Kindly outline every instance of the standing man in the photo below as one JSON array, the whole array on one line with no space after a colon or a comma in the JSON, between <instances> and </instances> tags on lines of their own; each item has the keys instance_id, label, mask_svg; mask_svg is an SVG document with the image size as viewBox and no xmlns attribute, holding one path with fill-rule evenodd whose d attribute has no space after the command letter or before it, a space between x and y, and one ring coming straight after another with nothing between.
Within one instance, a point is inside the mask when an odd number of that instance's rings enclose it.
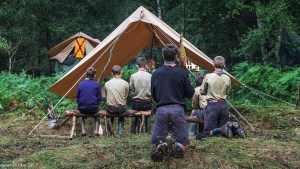
<instances>
[{"instance_id":1,"label":"standing man","mask_svg":"<svg viewBox=\"0 0 300 169\"><path fill-rule=\"evenodd\" d=\"M120 114L124 113L127 109L127 105L126 104L129 91L129 86L128 82L127 82L121 78L122 73L121 71L121 67L118 65L116 65L112 67L112 71L113 79L110 80L105 83L106 101L106 109L109 113L114 114ZM124 117L119 117L118 128L119 134L123 134L124 132Z\"/></svg>"},{"instance_id":2,"label":"standing man","mask_svg":"<svg viewBox=\"0 0 300 169\"><path fill-rule=\"evenodd\" d=\"M94 80L96 74L96 70L92 67L89 67L86 72L87 78L78 85L78 89L76 95L76 99L78 106L78 110L83 114L93 114L97 112L98 112L100 103L102 98L101 91L101 85ZM80 122L82 126L82 134L86 136L86 132L84 128L84 118L80 117ZM97 122L94 133L94 134L98 135L98 129ZM94 120L99 121L99 117Z\"/></svg>"},{"instance_id":3,"label":"standing man","mask_svg":"<svg viewBox=\"0 0 300 169\"><path fill-rule=\"evenodd\" d=\"M206 75L206 76L200 90L202 94L207 94L207 102L208 102L204 120L204 135L198 135L196 139L200 139L204 137L216 135L222 133L226 133L228 131L222 132L223 129L227 131L227 123L229 119L229 115L226 102L226 96L228 95L231 85L230 77L226 75L223 71L225 67L225 59L221 56L216 56L214 59L214 66L215 70L213 73Z\"/></svg>"},{"instance_id":4,"label":"standing man","mask_svg":"<svg viewBox=\"0 0 300 169\"><path fill-rule=\"evenodd\" d=\"M186 103L185 98L191 98L194 93L194 89L191 84L188 73L186 70L180 67L176 66L175 60L178 55L178 50L177 46L171 44L167 44L162 50L162 54L164 61L164 65L158 69L152 74L151 85L151 92L153 99L156 103L156 107L157 107L155 120L154 129L152 136L151 143L156 145L156 147L152 154L151 158L155 161L163 160L163 154L162 154L160 141L165 142L167 136L169 132L173 133L175 137L175 143L173 151L173 155L176 157L183 157L183 153L189 143L188 131L185 114L185 109Z\"/></svg>"},{"instance_id":5,"label":"standing man","mask_svg":"<svg viewBox=\"0 0 300 169\"><path fill-rule=\"evenodd\" d=\"M131 95L133 98L132 105L131 105L133 110L144 111L151 110L152 106L151 93L151 74L145 71L146 60L145 58L139 57L136 61L138 72L135 73L131 75L130 80L130 91ZM131 129L131 133L134 134L136 133L137 124L138 118L133 116L132 120Z\"/></svg>"}]
</instances>

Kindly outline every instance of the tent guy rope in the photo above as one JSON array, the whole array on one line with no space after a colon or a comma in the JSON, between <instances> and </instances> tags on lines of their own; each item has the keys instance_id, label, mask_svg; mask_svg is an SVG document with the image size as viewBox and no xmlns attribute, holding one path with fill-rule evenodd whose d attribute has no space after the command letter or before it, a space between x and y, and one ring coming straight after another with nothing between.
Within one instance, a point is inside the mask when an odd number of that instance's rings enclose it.
<instances>
[{"instance_id":1,"label":"tent guy rope","mask_svg":"<svg viewBox=\"0 0 300 169\"><path fill-rule=\"evenodd\" d=\"M226 101L233 109L246 123L251 127L254 132L255 130L255 128L243 117L233 105L233 104L230 103L228 99L226 99Z\"/></svg>"},{"instance_id":2,"label":"tent guy rope","mask_svg":"<svg viewBox=\"0 0 300 169\"><path fill-rule=\"evenodd\" d=\"M249 89L250 90L255 92L258 93L259 96L262 97L264 97L261 95L264 95L268 97L276 100L281 102L292 106L296 108L300 108L299 107L293 104L283 100L275 97L271 95L261 91L249 86L245 85L244 86L244 87Z\"/></svg>"}]
</instances>

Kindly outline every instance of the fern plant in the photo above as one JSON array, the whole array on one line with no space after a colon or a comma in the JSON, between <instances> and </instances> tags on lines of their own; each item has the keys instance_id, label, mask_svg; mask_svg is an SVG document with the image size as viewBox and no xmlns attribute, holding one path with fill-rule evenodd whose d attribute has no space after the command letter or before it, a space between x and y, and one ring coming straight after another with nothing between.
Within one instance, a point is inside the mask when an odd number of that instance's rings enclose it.
<instances>
[{"instance_id":1,"label":"fern plant","mask_svg":"<svg viewBox=\"0 0 300 169\"><path fill-rule=\"evenodd\" d=\"M280 72L280 70L269 66L254 65L250 65L245 62L243 62L233 67L233 75L238 79L245 84L265 93L269 94L280 99L291 102L294 102L296 98L298 81L300 81L300 68L296 68L286 72ZM253 91L249 91L246 87L234 86L231 92L231 98L241 101L246 100L250 101L255 104L259 103L264 105L265 104L272 104L275 100L270 98L262 99L262 94L257 93Z\"/></svg>"}]
</instances>

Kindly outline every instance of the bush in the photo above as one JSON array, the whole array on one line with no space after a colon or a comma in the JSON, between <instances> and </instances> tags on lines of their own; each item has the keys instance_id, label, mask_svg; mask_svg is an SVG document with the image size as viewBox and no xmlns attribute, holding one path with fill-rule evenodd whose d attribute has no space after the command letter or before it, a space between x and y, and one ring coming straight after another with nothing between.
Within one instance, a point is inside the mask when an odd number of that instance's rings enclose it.
<instances>
[{"instance_id":1,"label":"bush","mask_svg":"<svg viewBox=\"0 0 300 169\"><path fill-rule=\"evenodd\" d=\"M51 93L47 92L47 89L59 79L63 74L59 74L53 77L48 77L42 76L38 78L34 78L27 74L23 71L20 75L15 74L11 74L7 72L0 72L0 98L1 102L0 102L2 109L0 109L0 113L7 112L15 107L27 109L31 109L36 106L35 99L45 104L45 96L52 99L54 101L58 100L60 97Z\"/></svg>"},{"instance_id":2,"label":"bush","mask_svg":"<svg viewBox=\"0 0 300 169\"><path fill-rule=\"evenodd\" d=\"M233 71L232 73L235 77L248 86L252 87L258 90L266 93L278 98L286 101L293 102L296 100L297 94L298 83L300 80L300 68L296 68L286 72L280 72L280 70L269 66L254 65L250 65L245 62L241 62L243 63L238 64L233 67ZM238 86L234 86L230 94L231 98L242 101L243 100L248 102L249 101L256 104L269 104L274 102L276 100L270 98L262 99L259 95L254 92L249 92L248 88Z\"/></svg>"}]
</instances>

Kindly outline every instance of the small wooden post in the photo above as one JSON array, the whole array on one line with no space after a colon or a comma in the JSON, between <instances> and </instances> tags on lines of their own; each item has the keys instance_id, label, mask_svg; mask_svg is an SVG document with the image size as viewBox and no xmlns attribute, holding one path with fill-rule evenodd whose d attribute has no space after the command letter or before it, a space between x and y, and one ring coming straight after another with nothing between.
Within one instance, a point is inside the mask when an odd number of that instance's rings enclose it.
<instances>
[{"instance_id":1,"label":"small wooden post","mask_svg":"<svg viewBox=\"0 0 300 169\"><path fill-rule=\"evenodd\" d=\"M70 135L70 139L73 139L75 127L76 125L76 116L73 116L72 119L72 126Z\"/></svg>"}]
</instances>

